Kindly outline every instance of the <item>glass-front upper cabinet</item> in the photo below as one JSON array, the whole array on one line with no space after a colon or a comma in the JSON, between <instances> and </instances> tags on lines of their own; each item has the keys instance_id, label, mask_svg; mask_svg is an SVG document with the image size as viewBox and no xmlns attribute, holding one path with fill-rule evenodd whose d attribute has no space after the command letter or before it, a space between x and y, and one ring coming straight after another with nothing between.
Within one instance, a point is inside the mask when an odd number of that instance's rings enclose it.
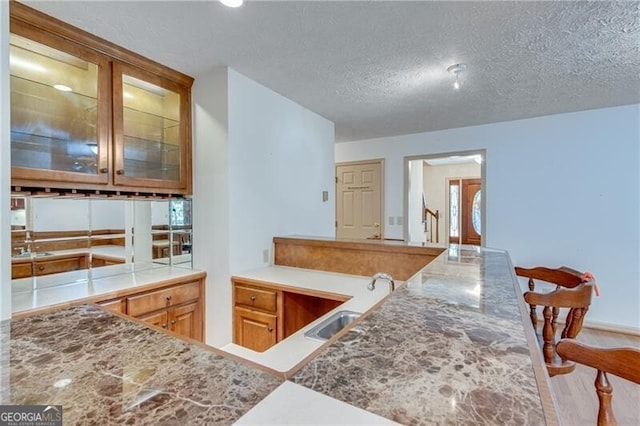
<instances>
[{"instance_id":1,"label":"glass-front upper cabinet","mask_svg":"<svg viewBox=\"0 0 640 426\"><path fill-rule=\"evenodd\" d=\"M46 35L12 24L10 39L10 70L11 148L12 180L22 179L96 183L106 184L109 179L108 151L109 119L109 86L108 61L92 52L56 36Z\"/></svg>"},{"instance_id":2,"label":"glass-front upper cabinet","mask_svg":"<svg viewBox=\"0 0 640 426\"><path fill-rule=\"evenodd\" d=\"M114 63L113 68L114 136L115 183L120 185L171 188L185 188L187 177L187 150L184 142L190 140L188 121L189 91L184 87L164 78L124 64Z\"/></svg>"},{"instance_id":3,"label":"glass-front upper cabinet","mask_svg":"<svg viewBox=\"0 0 640 426\"><path fill-rule=\"evenodd\" d=\"M163 194L190 194L192 189L191 163L191 88L194 79L12 0L10 4L10 75L11 111L12 186L56 190L62 192L87 191Z\"/></svg>"}]
</instances>

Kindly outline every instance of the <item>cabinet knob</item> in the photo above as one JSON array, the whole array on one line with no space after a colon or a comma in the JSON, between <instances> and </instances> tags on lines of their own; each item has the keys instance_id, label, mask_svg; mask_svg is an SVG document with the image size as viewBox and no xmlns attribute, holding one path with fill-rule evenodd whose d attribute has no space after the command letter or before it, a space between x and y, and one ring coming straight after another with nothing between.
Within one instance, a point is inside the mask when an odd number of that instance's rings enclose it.
<instances>
[{"instance_id":1,"label":"cabinet knob","mask_svg":"<svg viewBox=\"0 0 640 426\"><path fill-rule=\"evenodd\" d=\"M175 325L177 321L175 319L171 321L171 325Z\"/></svg>"},{"instance_id":2,"label":"cabinet knob","mask_svg":"<svg viewBox=\"0 0 640 426\"><path fill-rule=\"evenodd\" d=\"M169 326L165 323L163 323L162 326L162 328L167 329L168 327Z\"/></svg>"},{"instance_id":3,"label":"cabinet knob","mask_svg":"<svg viewBox=\"0 0 640 426\"><path fill-rule=\"evenodd\" d=\"M166 295L166 300L169 301L171 301L172 297L171 295L167 296Z\"/></svg>"},{"instance_id":4,"label":"cabinet knob","mask_svg":"<svg viewBox=\"0 0 640 426\"><path fill-rule=\"evenodd\" d=\"M42 265L37 268L41 271L42 271L46 268L44 267L46 266Z\"/></svg>"},{"instance_id":5,"label":"cabinet knob","mask_svg":"<svg viewBox=\"0 0 640 426\"><path fill-rule=\"evenodd\" d=\"M115 172L119 175L124 175L125 173L126 172L122 169L120 169Z\"/></svg>"},{"instance_id":6,"label":"cabinet knob","mask_svg":"<svg viewBox=\"0 0 640 426\"><path fill-rule=\"evenodd\" d=\"M104 167L106 168L101 168L100 167L99 172L104 174L107 173L108 173L108 168Z\"/></svg>"},{"instance_id":7,"label":"cabinet knob","mask_svg":"<svg viewBox=\"0 0 640 426\"><path fill-rule=\"evenodd\" d=\"M250 300L253 301L257 300L256 299L256 296L250 296Z\"/></svg>"},{"instance_id":8,"label":"cabinet knob","mask_svg":"<svg viewBox=\"0 0 640 426\"><path fill-rule=\"evenodd\" d=\"M273 330L273 328L272 327L268 327L267 331L268 329L268 332L272 332Z\"/></svg>"}]
</instances>

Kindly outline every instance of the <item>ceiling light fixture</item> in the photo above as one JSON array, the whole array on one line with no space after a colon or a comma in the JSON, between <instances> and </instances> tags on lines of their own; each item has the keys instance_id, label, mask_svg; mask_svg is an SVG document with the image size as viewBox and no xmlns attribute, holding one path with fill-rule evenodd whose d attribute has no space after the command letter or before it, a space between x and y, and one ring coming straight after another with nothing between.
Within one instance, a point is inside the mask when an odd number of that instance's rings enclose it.
<instances>
[{"instance_id":1,"label":"ceiling light fixture","mask_svg":"<svg viewBox=\"0 0 640 426\"><path fill-rule=\"evenodd\" d=\"M453 85L454 89L458 90L461 86L461 82L460 81L459 76L462 72L466 70L466 64L460 63L458 64L454 64L448 67L447 71L455 76L455 81Z\"/></svg>"},{"instance_id":2,"label":"ceiling light fixture","mask_svg":"<svg viewBox=\"0 0 640 426\"><path fill-rule=\"evenodd\" d=\"M244 0L220 0L221 3L226 6L229 7L235 8L241 6L244 2Z\"/></svg>"}]
</instances>

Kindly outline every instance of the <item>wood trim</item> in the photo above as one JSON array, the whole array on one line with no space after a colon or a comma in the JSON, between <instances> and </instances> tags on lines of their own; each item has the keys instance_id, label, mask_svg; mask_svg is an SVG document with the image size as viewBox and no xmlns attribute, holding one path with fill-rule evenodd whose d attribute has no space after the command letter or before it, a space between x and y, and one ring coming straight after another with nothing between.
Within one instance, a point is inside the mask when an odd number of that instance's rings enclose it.
<instances>
[{"instance_id":1,"label":"wood trim","mask_svg":"<svg viewBox=\"0 0 640 426\"><path fill-rule=\"evenodd\" d=\"M94 35L27 6L14 0L9 1L10 15L13 20L20 21L39 29L97 51L116 60L144 69L151 73L170 79L186 87L191 87L194 79L187 75L163 65Z\"/></svg>"},{"instance_id":2,"label":"wood trim","mask_svg":"<svg viewBox=\"0 0 640 426\"><path fill-rule=\"evenodd\" d=\"M398 244L381 241L370 241L314 240L276 237L274 241L274 264L278 265L342 273L363 276L372 276L378 272L385 272L390 274L398 281L404 281L408 279L442 253L445 248L435 247L409 246L403 243Z\"/></svg>"}]
</instances>

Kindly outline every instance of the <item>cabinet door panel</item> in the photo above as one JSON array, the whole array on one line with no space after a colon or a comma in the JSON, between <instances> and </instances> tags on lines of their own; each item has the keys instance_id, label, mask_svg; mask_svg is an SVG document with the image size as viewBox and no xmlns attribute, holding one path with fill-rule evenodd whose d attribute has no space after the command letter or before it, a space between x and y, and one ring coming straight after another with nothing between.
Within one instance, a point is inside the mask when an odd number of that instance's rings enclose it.
<instances>
[{"instance_id":1,"label":"cabinet door panel","mask_svg":"<svg viewBox=\"0 0 640 426\"><path fill-rule=\"evenodd\" d=\"M169 80L148 73L135 67L114 62L113 88L114 122L114 132L115 184L156 188L174 188L178 189L187 187L187 174L191 172L187 161L189 157L190 125L188 121L190 96L187 89Z\"/></svg>"},{"instance_id":2,"label":"cabinet door panel","mask_svg":"<svg viewBox=\"0 0 640 426\"><path fill-rule=\"evenodd\" d=\"M156 313L155 313L138 317L141 320L150 324L151 325L159 327L164 329L168 329L169 325L168 318L168 311L161 311Z\"/></svg>"},{"instance_id":3,"label":"cabinet door panel","mask_svg":"<svg viewBox=\"0 0 640 426\"><path fill-rule=\"evenodd\" d=\"M110 105L109 97L109 64L106 58L68 40L40 32L20 22L12 20L10 41L11 119L11 145L12 179L29 179L106 184L108 180L108 145Z\"/></svg>"},{"instance_id":4,"label":"cabinet door panel","mask_svg":"<svg viewBox=\"0 0 640 426\"><path fill-rule=\"evenodd\" d=\"M275 315L252 311L243 308L235 307L235 343L261 353L277 343L277 318Z\"/></svg>"},{"instance_id":5,"label":"cabinet door panel","mask_svg":"<svg viewBox=\"0 0 640 426\"><path fill-rule=\"evenodd\" d=\"M197 340L202 340L201 312L197 302L181 306L170 311L169 318L170 330L178 334Z\"/></svg>"}]
</instances>

